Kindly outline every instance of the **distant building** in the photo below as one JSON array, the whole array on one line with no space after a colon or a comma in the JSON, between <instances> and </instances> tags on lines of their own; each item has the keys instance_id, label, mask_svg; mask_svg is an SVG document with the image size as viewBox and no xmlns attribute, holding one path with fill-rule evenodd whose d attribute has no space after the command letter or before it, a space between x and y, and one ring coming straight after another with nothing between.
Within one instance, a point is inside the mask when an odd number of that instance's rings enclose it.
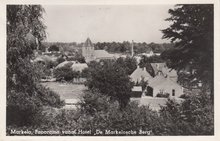
<instances>
[{"instance_id":1,"label":"distant building","mask_svg":"<svg viewBox=\"0 0 220 141\"><path fill-rule=\"evenodd\" d=\"M148 48L146 52L144 53L138 54L138 56L144 56L149 57L156 56L160 56L161 53L157 52L155 52L151 49L153 48Z\"/></svg>"},{"instance_id":2,"label":"distant building","mask_svg":"<svg viewBox=\"0 0 220 141\"><path fill-rule=\"evenodd\" d=\"M134 56L135 60L136 58L137 66L139 64L142 58L140 57L142 56Z\"/></svg>"},{"instance_id":3,"label":"distant building","mask_svg":"<svg viewBox=\"0 0 220 141\"><path fill-rule=\"evenodd\" d=\"M56 66L55 69L60 68L61 68L68 65L69 66L71 67L73 71L77 71L81 72L86 68L88 68L88 65L85 63L80 63L76 61L65 61L61 63Z\"/></svg>"},{"instance_id":4,"label":"distant building","mask_svg":"<svg viewBox=\"0 0 220 141\"><path fill-rule=\"evenodd\" d=\"M146 56L149 57L154 56L154 54L153 50L148 51L146 52Z\"/></svg>"},{"instance_id":5,"label":"distant building","mask_svg":"<svg viewBox=\"0 0 220 141\"><path fill-rule=\"evenodd\" d=\"M130 76L131 80L136 83L140 83L142 79L143 80L146 81L152 78L152 76L147 72L145 66L144 68L140 68L138 65L137 68Z\"/></svg>"},{"instance_id":6,"label":"distant building","mask_svg":"<svg viewBox=\"0 0 220 141\"><path fill-rule=\"evenodd\" d=\"M104 50L96 50L95 51L94 46L93 44L89 38L88 37L84 44L82 48L82 56L85 57L86 62L89 62L95 60L100 61L98 60L105 59L114 59L118 57L113 54L111 54Z\"/></svg>"},{"instance_id":7,"label":"distant building","mask_svg":"<svg viewBox=\"0 0 220 141\"><path fill-rule=\"evenodd\" d=\"M82 56L85 57L86 62L89 62L95 59L94 52L94 46L89 38L87 38L87 39L83 45L82 50Z\"/></svg>"},{"instance_id":8,"label":"distant building","mask_svg":"<svg viewBox=\"0 0 220 141\"><path fill-rule=\"evenodd\" d=\"M114 55L113 54L109 54L106 50L94 50L94 56L96 60L107 59L114 59Z\"/></svg>"},{"instance_id":9,"label":"distant building","mask_svg":"<svg viewBox=\"0 0 220 141\"><path fill-rule=\"evenodd\" d=\"M39 55L32 61L35 62L46 64L46 62L53 61L51 62L55 62L57 58L56 56L40 55Z\"/></svg>"}]
</instances>

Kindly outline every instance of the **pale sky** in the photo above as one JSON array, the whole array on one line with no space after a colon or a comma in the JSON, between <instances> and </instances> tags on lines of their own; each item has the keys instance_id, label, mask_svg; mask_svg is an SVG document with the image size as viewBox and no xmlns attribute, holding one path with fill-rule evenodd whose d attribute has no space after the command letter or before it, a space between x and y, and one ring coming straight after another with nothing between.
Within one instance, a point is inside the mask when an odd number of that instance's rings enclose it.
<instances>
[{"instance_id":1,"label":"pale sky","mask_svg":"<svg viewBox=\"0 0 220 141\"><path fill-rule=\"evenodd\" d=\"M148 43L153 42L157 43L170 42L167 40L161 40L163 34L160 30L168 27L170 23L163 20L170 16L168 13L168 9L173 8L173 5L104 5L74 5L43 5L46 12L43 16L47 27L46 31L48 35L46 41L57 42L84 42L88 36L94 43L99 42L109 42L114 41L118 42L127 41L144 42Z\"/></svg>"}]
</instances>

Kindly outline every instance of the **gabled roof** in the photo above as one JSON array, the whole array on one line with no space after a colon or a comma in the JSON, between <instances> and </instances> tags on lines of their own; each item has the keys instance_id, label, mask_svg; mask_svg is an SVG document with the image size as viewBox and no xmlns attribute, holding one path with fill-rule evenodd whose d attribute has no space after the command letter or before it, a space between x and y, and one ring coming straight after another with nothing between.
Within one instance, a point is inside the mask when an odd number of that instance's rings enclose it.
<instances>
[{"instance_id":1,"label":"gabled roof","mask_svg":"<svg viewBox=\"0 0 220 141\"><path fill-rule=\"evenodd\" d=\"M85 63L78 63L75 61L65 61L56 66L56 70L57 68L61 68L67 65L71 66L72 70L75 71L80 71L80 73L83 69L88 68L88 65Z\"/></svg>"},{"instance_id":2,"label":"gabled roof","mask_svg":"<svg viewBox=\"0 0 220 141\"><path fill-rule=\"evenodd\" d=\"M139 65L137 68L130 76L133 82L134 80L135 82L141 79L142 78L144 78L144 80L148 80L152 78L152 77L146 70L146 68L139 68Z\"/></svg>"},{"instance_id":3,"label":"gabled roof","mask_svg":"<svg viewBox=\"0 0 220 141\"><path fill-rule=\"evenodd\" d=\"M43 62L50 61L56 61L57 57L50 56L46 55L42 55L37 57L32 61L36 62L40 62L39 61Z\"/></svg>"},{"instance_id":4,"label":"gabled roof","mask_svg":"<svg viewBox=\"0 0 220 141\"><path fill-rule=\"evenodd\" d=\"M164 74L170 77L177 77L177 71L173 69L170 69L166 67L167 68L162 68L162 70L163 74Z\"/></svg>"},{"instance_id":5,"label":"gabled roof","mask_svg":"<svg viewBox=\"0 0 220 141\"><path fill-rule=\"evenodd\" d=\"M177 83L168 78L163 77L165 76L160 75L155 77L149 81L148 85L155 88L156 87L164 88L164 89L172 87L177 87L181 88L181 86Z\"/></svg>"},{"instance_id":6,"label":"gabled roof","mask_svg":"<svg viewBox=\"0 0 220 141\"><path fill-rule=\"evenodd\" d=\"M93 47L93 44L90 39L91 38L87 38L87 39L84 44L84 47Z\"/></svg>"},{"instance_id":7,"label":"gabled roof","mask_svg":"<svg viewBox=\"0 0 220 141\"><path fill-rule=\"evenodd\" d=\"M153 87L160 84L161 83L165 82L166 80L166 78L162 75L158 75L148 81L148 85L152 87Z\"/></svg>"},{"instance_id":8,"label":"gabled roof","mask_svg":"<svg viewBox=\"0 0 220 141\"><path fill-rule=\"evenodd\" d=\"M94 50L94 57L95 55L96 59L108 58L112 58L115 56L113 54L109 54L107 51L103 50Z\"/></svg>"},{"instance_id":9,"label":"gabled roof","mask_svg":"<svg viewBox=\"0 0 220 141\"><path fill-rule=\"evenodd\" d=\"M166 68L166 63L150 63L156 75L158 72L158 71L162 71L163 68ZM163 73L164 73L164 72L163 71Z\"/></svg>"},{"instance_id":10,"label":"gabled roof","mask_svg":"<svg viewBox=\"0 0 220 141\"><path fill-rule=\"evenodd\" d=\"M82 70L85 70L83 69L88 68L88 65L85 63L76 63L71 66L71 67L73 71L77 71L82 72Z\"/></svg>"},{"instance_id":11,"label":"gabled roof","mask_svg":"<svg viewBox=\"0 0 220 141\"><path fill-rule=\"evenodd\" d=\"M55 68L59 68L63 67L67 65L71 66L75 61L65 61L61 63L56 66Z\"/></svg>"}]
</instances>

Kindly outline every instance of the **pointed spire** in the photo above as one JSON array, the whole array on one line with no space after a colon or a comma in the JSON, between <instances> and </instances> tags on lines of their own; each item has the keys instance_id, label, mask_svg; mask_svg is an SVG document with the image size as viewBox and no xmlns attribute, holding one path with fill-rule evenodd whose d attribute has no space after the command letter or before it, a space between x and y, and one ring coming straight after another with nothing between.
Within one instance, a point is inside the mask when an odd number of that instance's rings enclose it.
<instances>
[{"instance_id":1,"label":"pointed spire","mask_svg":"<svg viewBox=\"0 0 220 141\"><path fill-rule=\"evenodd\" d=\"M84 44L84 47L93 47L93 43L91 41L89 37L88 37Z\"/></svg>"}]
</instances>

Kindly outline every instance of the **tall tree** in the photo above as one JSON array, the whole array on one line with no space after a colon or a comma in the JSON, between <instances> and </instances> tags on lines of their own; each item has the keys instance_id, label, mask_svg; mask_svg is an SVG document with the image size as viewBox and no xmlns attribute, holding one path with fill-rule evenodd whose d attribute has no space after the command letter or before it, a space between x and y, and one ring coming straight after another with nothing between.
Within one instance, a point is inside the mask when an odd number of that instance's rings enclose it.
<instances>
[{"instance_id":1,"label":"tall tree","mask_svg":"<svg viewBox=\"0 0 220 141\"><path fill-rule=\"evenodd\" d=\"M163 34L163 38L171 39L171 42L175 43L174 48L171 49L164 52L162 55L163 58L167 59L171 68L179 70L183 70L187 67L190 67L191 72L190 81L195 80L203 82L204 86L208 86L208 87L212 92L213 86L213 62L214 64L213 55L213 5L209 4L193 4L189 5L176 5L174 9L170 9L169 12L171 15L171 17L165 20L172 22L172 24L166 29L162 30Z\"/></svg>"},{"instance_id":2,"label":"tall tree","mask_svg":"<svg viewBox=\"0 0 220 141\"><path fill-rule=\"evenodd\" d=\"M121 66L125 70L127 75L131 75L133 71L137 68L137 62L135 58L128 57L124 58L121 57L116 60L117 65Z\"/></svg>"},{"instance_id":3,"label":"tall tree","mask_svg":"<svg viewBox=\"0 0 220 141\"><path fill-rule=\"evenodd\" d=\"M101 94L110 96L112 100L117 100L119 103L121 108L124 108L128 103L130 99L131 87L132 89L133 85L131 81L130 83L129 77L123 67L119 65L119 64L112 60L103 60L100 62L91 62L89 65L88 71L89 75L88 74L86 85L87 85L89 89L98 89Z\"/></svg>"},{"instance_id":4,"label":"tall tree","mask_svg":"<svg viewBox=\"0 0 220 141\"><path fill-rule=\"evenodd\" d=\"M42 21L42 14L44 10L40 5L7 5L7 125L13 124L18 125L26 125L33 122L34 113L35 115L40 109L43 105L52 105L55 103L60 101L59 96L47 90L38 84L39 76L40 76L31 60L34 54L34 50L38 48L38 43L45 38L45 26Z\"/></svg>"}]
</instances>

